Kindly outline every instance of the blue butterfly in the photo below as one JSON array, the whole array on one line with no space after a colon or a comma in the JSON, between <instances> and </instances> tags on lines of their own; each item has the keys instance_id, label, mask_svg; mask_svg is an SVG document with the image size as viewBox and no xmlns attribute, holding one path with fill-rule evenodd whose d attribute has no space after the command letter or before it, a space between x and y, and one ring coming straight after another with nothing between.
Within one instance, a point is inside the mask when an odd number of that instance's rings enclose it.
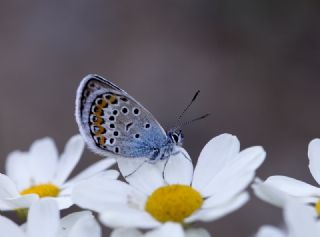
<instances>
[{"instance_id":1,"label":"blue butterfly","mask_svg":"<svg viewBox=\"0 0 320 237\"><path fill-rule=\"evenodd\" d=\"M184 136L179 126L166 132L152 114L137 101L126 92L114 84L100 76L96 75L87 75L81 82L77 91L76 106L76 118L80 131L88 145L93 151L103 156L108 156L130 158L147 158L147 162L153 163L159 160L165 160L180 149L183 143ZM191 102L181 115L179 119L191 104ZM196 98L198 92L194 97L192 101ZM201 119L207 115L200 117Z\"/></svg>"}]
</instances>

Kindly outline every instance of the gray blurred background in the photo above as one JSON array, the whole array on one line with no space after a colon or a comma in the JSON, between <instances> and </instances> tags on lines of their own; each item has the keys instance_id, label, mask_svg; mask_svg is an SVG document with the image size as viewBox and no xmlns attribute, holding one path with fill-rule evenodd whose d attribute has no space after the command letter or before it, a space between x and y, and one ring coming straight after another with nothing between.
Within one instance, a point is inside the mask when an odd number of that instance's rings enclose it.
<instances>
[{"instance_id":1,"label":"gray blurred background","mask_svg":"<svg viewBox=\"0 0 320 237\"><path fill-rule=\"evenodd\" d=\"M87 73L97 73L113 81L145 105L166 128L175 123L178 115L191 98L196 90L201 89L200 97L184 119L189 119L204 113L211 113L210 117L185 128L185 146L195 160L205 143L212 137L225 132L238 135L243 148L253 145L263 145L267 151L268 158L257 174L262 178L277 174L288 175L315 184L307 167L307 145L311 139L320 136L320 27L320 5L318 1L259 1L213 0L113 1L85 0L67 1L19 1L13 0L0 2L0 107L0 136L1 171L4 172L4 163L8 152L17 149L27 150L34 140L46 136L56 139L60 152L69 137L78 132L74 117L75 92L79 82ZM213 236L231 236L246 237L251 235L264 223L279 225L282 221L281 211L253 197L252 201L238 211L213 223L206 224ZM100 158L87 150L77 171Z\"/></svg>"}]
</instances>

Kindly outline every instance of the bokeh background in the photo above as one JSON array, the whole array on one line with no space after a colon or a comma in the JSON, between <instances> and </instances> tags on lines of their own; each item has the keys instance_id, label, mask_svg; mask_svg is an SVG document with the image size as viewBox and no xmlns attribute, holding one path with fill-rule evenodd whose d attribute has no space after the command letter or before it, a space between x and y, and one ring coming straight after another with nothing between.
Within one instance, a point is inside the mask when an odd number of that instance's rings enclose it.
<instances>
[{"instance_id":1,"label":"bokeh background","mask_svg":"<svg viewBox=\"0 0 320 237\"><path fill-rule=\"evenodd\" d=\"M76 89L81 79L88 73L97 73L111 80L126 90L145 105L165 127L169 127L176 122L177 116L192 97L196 90L201 89L201 95L184 119L190 119L205 113L211 113L210 117L185 128L185 146L195 160L205 143L214 136L226 132L238 135L243 148L253 145L263 145L269 155L257 174L262 178L277 174L288 175L315 184L308 171L307 146L311 138L320 137L320 7L319 1L271 1L202 0L124 1L77 0L71 1L20 1L12 0L0 2L0 138L1 172L5 171L4 164L8 152L16 149L27 150L35 139L50 136L56 140L60 151L69 137L78 132L74 117L74 103ZM253 197L251 202L238 211L220 220L205 225L214 236L230 236L247 237L255 233L262 224L280 225L282 221L281 211ZM98 156L86 151L78 170L97 160Z\"/></svg>"}]
</instances>

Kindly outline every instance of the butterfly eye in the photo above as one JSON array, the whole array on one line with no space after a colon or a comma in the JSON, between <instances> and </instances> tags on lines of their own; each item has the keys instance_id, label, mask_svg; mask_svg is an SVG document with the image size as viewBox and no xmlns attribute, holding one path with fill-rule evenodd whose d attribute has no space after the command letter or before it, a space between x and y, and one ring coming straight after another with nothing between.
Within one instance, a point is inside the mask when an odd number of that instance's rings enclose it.
<instances>
[{"instance_id":1,"label":"butterfly eye","mask_svg":"<svg viewBox=\"0 0 320 237\"><path fill-rule=\"evenodd\" d=\"M173 135L172 133L172 138L176 144L177 143L179 142L179 136L178 135L174 133Z\"/></svg>"}]
</instances>

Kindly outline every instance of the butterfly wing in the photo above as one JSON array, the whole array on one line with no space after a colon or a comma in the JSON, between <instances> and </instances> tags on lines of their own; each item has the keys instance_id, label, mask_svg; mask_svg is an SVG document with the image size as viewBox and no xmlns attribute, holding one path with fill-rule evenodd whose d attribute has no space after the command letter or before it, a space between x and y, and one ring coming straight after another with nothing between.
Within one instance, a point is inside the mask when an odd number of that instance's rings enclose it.
<instances>
[{"instance_id":1,"label":"butterfly wing","mask_svg":"<svg viewBox=\"0 0 320 237\"><path fill-rule=\"evenodd\" d=\"M154 148L162 148L167 142L167 136L164 130L150 112L123 90L107 80L97 75L88 75L81 82L77 92L76 105L76 119L81 133L85 139L89 147L94 151L104 156L112 155L116 156L133 158L142 157L151 158Z\"/></svg>"}]
</instances>

